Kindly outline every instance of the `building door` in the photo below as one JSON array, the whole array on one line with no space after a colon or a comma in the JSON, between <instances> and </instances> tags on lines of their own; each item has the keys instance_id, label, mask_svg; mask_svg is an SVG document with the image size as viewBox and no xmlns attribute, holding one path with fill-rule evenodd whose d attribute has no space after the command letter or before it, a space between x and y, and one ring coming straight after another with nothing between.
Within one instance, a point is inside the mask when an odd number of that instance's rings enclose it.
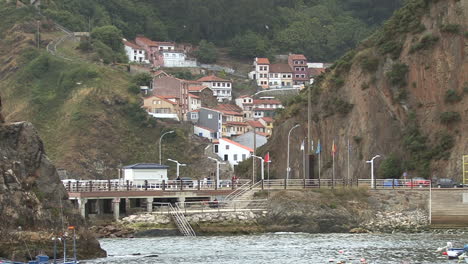
<instances>
[{"instance_id":1,"label":"building door","mask_svg":"<svg viewBox=\"0 0 468 264\"><path fill-rule=\"evenodd\" d=\"M214 152L217 153L218 153L218 148L219 146L218 145L214 145Z\"/></svg>"},{"instance_id":2,"label":"building door","mask_svg":"<svg viewBox=\"0 0 468 264\"><path fill-rule=\"evenodd\" d=\"M224 161L228 161L228 155L226 153L224 156Z\"/></svg>"}]
</instances>

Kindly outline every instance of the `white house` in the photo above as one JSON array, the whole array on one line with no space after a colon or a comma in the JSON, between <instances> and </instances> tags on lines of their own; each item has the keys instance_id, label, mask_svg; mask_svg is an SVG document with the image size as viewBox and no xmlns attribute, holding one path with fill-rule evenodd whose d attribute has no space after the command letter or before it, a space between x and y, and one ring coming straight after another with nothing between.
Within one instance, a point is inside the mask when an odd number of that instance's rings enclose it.
<instances>
[{"instance_id":1,"label":"white house","mask_svg":"<svg viewBox=\"0 0 468 264\"><path fill-rule=\"evenodd\" d=\"M231 140L226 138L221 138L216 142L214 144L214 151L220 158L229 163L231 167L238 165L238 163L243 161L249 158L253 152L253 149Z\"/></svg>"},{"instance_id":2,"label":"white house","mask_svg":"<svg viewBox=\"0 0 468 264\"><path fill-rule=\"evenodd\" d=\"M167 175L167 170L169 167L164 165L151 163L139 163L123 167L123 171L124 181L129 181L134 184L141 185L145 184L145 181L148 181L148 183L161 183L164 179L167 183L168 178Z\"/></svg>"},{"instance_id":3,"label":"white house","mask_svg":"<svg viewBox=\"0 0 468 264\"><path fill-rule=\"evenodd\" d=\"M161 53L164 62L163 66L166 67L196 67L198 63L194 60L188 60L185 53L183 51L169 50L162 50Z\"/></svg>"},{"instance_id":4,"label":"white house","mask_svg":"<svg viewBox=\"0 0 468 264\"><path fill-rule=\"evenodd\" d=\"M210 75L201 78L196 81L201 82L206 86L213 90L213 95L217 97L218 102L229 101L233 100L232 99L232 83L231 81L220 78L214 75Z\"/></svg>"},{"instance_id":5,"label":"white house","mask_svg":"<svg viewBox=\"0 0 468 264\"><path fill-rule=\"evenodd\" d=\"M211 140L211 139L215 139L216 131L209 128L204 127L202 126L194 125L194 134L195 134L201 137L207 138Z\"/></svg>"},{"instance_id":6,"label":"white house","mask_svg":"<svg viewBox=\"0 0 468 264\"><path fill-rule=\"evenodd\" d=\"M148 63L150 62L147 58L145 49L144 49L136 44L131 42L124 39L123 44L124 42L125 51L125 55L126 53L129 62Z\"/></svg>"},{"instance_id":7,"label":"white house","mask_svg":"<svg viewBox=\"0 0 468 264\"><path fill-rule=\"evenodd\" d=\"M235 99L235 103L242 109L244 117L244 119L252 119L253 117L252 113L253 103L253 97L247 95L243 95Z\"/></svg>"},{"instance_id":8,"label":"white house","mask_svg":"<svg viewBox=\"0 0 468 264\"><path fill-rule=\"evenodd\" d=\"M263 88L269 88L269 73L270 63L268 58L255 58L254 64L255 70L254 79L258 80L257 81L257 85L262 87Z\"/></svg>"},{"instance_id":9,"label":"white house","mask_svg":"<svg viewBox=\"0 0 468 264\"><path fill-rule=\"evenodd\" d=\"M201 108L201 98L198 96L190 93L188 94L189 98L189 107L190 111L193 111Z\"/></svg>"}]
</instances>

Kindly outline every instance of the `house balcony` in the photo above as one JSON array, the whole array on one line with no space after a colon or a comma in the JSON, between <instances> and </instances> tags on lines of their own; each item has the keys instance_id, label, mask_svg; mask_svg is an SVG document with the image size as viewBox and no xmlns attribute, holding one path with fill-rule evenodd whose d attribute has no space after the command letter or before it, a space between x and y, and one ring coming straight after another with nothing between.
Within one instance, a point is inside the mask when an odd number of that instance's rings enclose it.
<instances>
[{"instance_id":1,"label":"house balcony","mask_svg":"<svg viewBox=\"0 0 468 264\"><path fill-rule=\"evenodd\" d=\"M148 112L148 114L156 118L161 119L173 119L177 121L181 121L180 120L177 114L171 113L154 113Z\"/></svg>"}]
</instances>

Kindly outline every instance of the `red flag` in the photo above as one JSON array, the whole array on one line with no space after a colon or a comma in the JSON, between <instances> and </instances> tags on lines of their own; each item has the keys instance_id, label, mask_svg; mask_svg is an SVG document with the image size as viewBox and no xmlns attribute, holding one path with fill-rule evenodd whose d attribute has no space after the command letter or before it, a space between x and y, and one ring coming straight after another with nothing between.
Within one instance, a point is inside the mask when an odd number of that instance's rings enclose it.
<instances>
[{"instance_id":1,"label":"red flag","mask_svg":"<svg viewBox=\"0 0 468 264\"><path fill-rule=\"evenodd\" d=\"M264 158L264 162L270 162L270 158L269 151L265 156Z\"/></svg>"},{"instance_id":2,"label":"red flag","mask_svg":"<svg viewBox=\"0 0 468 264\"><path fill-rule=\"evenodd\" d=\"M337 151L336 145L335 144L333 140L332 149L332 154L334 157Z\"/></svg>"}]
</instances>

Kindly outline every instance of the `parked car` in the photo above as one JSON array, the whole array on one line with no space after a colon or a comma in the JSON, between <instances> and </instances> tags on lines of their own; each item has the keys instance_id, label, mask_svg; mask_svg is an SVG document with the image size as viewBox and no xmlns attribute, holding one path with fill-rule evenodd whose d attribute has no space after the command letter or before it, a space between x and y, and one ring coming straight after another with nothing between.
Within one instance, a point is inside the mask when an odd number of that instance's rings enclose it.
<instances>
[{"instance_id":1,"label":"parked car","mask_svg":"<svg viewBox=\"0 0 468 264\"><path fill-rule=\"evenodd\" d=\"M396 187L401 186L404 184L398 179L384 179L383 183L383 187Z\"/></svg>"},{"instance_id":2,"label":"parked car","mask_svg":"<svg viewBox=\"0 0 468 264\"><path fill-rule=\"evenodd\" d=\"M458 183L452 179L448 178L441 178L437 180L435 184L437 187L438 188L452 188L463 187L463 185L459 183Z\"/></svg>"},{"instance_id":3,"label":"parked car","mask_svg":"<svg viewBox=\"0 0 468 264\"><path fill-rule=\"evenodd\" d=\"M413 179L407 182L406 181L406 186L409 187L426 187L430 186L431 183L430 180L425 179L420 177L411 178Z\"/></svg>"}]
</instances>

